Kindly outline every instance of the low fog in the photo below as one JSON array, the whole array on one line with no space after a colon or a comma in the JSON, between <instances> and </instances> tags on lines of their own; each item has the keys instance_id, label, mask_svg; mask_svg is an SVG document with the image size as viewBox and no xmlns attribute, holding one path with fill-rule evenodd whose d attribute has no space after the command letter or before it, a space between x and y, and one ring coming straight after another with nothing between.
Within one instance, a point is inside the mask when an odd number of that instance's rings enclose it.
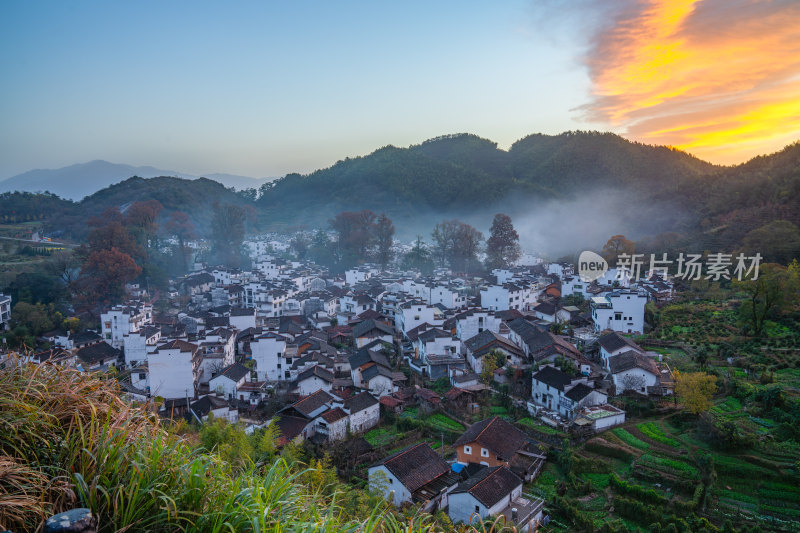
<instances>
[{"instance_id":1,"label":"low fog","mask_svg":"<svg viewBox=\"0 0 800 533\"><path fill-rule=\"evenodd\" d=\"M474 226L488 238L493 217L497 213L505 213L510 216L520 237L520 244L524 252L551 259L576 254L585 249L599 250L612 235L622 234L633 241L649 235L678 230L686 220L687 212L678 206L665 204L661 201L657 203L629 191L616 191L604 189L585 192L578 198L544 200L530 197L508 198L495 204L492 208L481 209L466 213L423 213L407 219L399 217L394 220L398 239L411 240L420 234L426 242L431 243L431 232L435 224L447 219L457 218Z\"/></svg>"}]
</instances>

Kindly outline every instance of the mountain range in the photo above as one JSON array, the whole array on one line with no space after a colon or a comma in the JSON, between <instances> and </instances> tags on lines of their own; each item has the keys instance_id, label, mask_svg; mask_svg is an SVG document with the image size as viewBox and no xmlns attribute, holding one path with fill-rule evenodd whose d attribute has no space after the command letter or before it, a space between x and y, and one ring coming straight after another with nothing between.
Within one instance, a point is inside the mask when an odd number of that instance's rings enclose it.
<instances>
[{"instance_id":1,"label":"mountain range","mask_svg":"<svg viewBox=\"0 0 800 533\"><path fill-rule=\"evenodd\" d=\"M85 220L109 207L121 207L135 200L157 199L164 206L163 217L176 210L188 213L201 233L208 231L212 203L234 203L251 208L260 230L324 227L338 211L367 209L386 214L394 221L399 238L427 237L436 223L449 218L460 218L487 234L494 213L503 212L511 215L526 250L553 253L601 246L611 235L620 234L650 244L728 253L755 239L752 235L776 235L774 241L800 245L800 143L736 166L716 166L674 148L633 143L615 134L596 132L568 132L558 135L531 134L502 151L495 142L470 134L445 135L405 148L385 146L366 156L342 159L330 167L304 175L292 174L262 183L257 192L236 192L210 179L187 179L179 177L129 178L74 202L46 195L0 195L0 216L13 210L33 219L53 219L68 235L85 235Z\"/></svg>"},{"instance_id":2,"label":"mountain range","mask_svg":"<svg viewBox=\"0 0 800 533\"><path fill-rule=\"evenodd\" d=\"M169 170L158 169L150 166L136 166L112 163L102 160L96 160L85 163L80 163L57 169L34 169L0 181L0 192L13 191L42 192L48 191L61 197L73 200L79 200L100 190L134 176L149 178L161 176L169 176L187 179L196 179L200 176ZM256 188L273 178L255 178L230 174L215 173L202 176L236 189Z\"/></svg>"}]
</instances>

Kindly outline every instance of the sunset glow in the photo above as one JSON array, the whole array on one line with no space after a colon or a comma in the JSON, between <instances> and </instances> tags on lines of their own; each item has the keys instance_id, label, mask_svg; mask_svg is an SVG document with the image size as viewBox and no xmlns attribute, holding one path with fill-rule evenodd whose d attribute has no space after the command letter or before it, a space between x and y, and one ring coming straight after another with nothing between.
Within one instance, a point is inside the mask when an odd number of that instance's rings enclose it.
<instances>
[{"instance_id":1,"label":"sunset glow","mask_svg":"<svg viewBox=\"0 0 800 533\"><path fill-rule=\"evenodd\" d=\"M631 138L648 143L673 145L716 163L737 163L756 155L775 151L800 138L800 5L796 2L772 2L660 0L623 12L611 27L598 34L586 58L593 85L593 100L585 109L589 119L608 122Z\"/></svg>"}]
</instances>

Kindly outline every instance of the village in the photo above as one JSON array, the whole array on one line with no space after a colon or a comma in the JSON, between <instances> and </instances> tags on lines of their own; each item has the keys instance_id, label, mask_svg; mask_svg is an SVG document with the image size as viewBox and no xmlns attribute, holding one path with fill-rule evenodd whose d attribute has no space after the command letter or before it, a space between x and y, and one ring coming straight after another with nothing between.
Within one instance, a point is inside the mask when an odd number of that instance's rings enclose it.
<instances>
[{"instance_id":1,"label":"village","mask_svg":"<svg viewBox=\"0 0 800 533\"><path fill-rule=\"evenodd\" d=\"M29 362L68 365L87 371L114 371L128 401L153 405L162 418L201 424L219 418L253 431L272 426L280 444L303 443L318 454L336 453L335 463L340 476L359 478L397 507L411 505L430 513L445 509L453 523L503 516L520 531L532 531L549 521L546 502L526 489L546 464L548 448L564 439L579 441L625 422L626 412L613 399L623 396L663 399L673 394L673 372L657 353L646 351L630 338L645 330L645 303L671 301L674 287L664 272L650 272L636 281L626 269L612 269L591 283L582 281L571 264L549 263L527 256L519 266L492 270L490 277L472 277L439 268L431 277L411 271L390 271L367 263L335 277L312 262L286 259L286 241L274 235L246 241L254 269L246 271L196 263L190 275L175 280L158 301L140 285L127 286L129 300L102 312L99 331L49 332L43 336L51 348L26 355Z\"/></svg>"}]
</instances>

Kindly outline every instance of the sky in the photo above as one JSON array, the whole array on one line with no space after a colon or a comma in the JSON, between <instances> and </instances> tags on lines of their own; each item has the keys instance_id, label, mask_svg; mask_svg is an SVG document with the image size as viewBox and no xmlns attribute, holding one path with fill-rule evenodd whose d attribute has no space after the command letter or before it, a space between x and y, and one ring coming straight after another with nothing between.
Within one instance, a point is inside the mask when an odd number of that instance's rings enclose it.
<instances>
[{"instance_id":1,"label":"sky","mask_svg":"<svg viewBox=\"0 0 800 533\"><path fill-rule=\"evenodd\" d=\"M81 2L4 0L0 12L0 179L35 168L54 168L95 159L200 174L223 172L264 178L326 167L345 157L365 155L384 145L408 146L442 134L469 132L496 141L503 149L529 134L591 129L613 131L635 141L676 146L715 163L732 164L775 151L800 138L800 2L725 0L556 0L349 2L212 2L198 1Z\"/></svg>"}]
</instances>

